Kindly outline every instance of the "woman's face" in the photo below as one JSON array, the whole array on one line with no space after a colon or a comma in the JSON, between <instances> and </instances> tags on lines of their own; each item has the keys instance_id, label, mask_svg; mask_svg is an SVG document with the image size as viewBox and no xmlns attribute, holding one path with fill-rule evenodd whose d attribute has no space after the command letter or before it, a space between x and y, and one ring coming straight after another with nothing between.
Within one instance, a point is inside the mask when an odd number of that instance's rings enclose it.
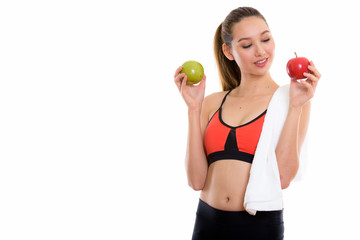
<instances>
[{"instance_id":1,"label":"woman's face","mask_svg":"<svg viewBox=\"0 0 360 240\"><path fill-rule=\"evenodd\" d=\"M240 68L242 74L255 75L259 76L267 74L273 61L274 55L275 44L270 31L265 21L259 17L247 17L234 25L232 31L233 39L231 44L230 52L233 58Z\"/></svg>"}]
</instances>

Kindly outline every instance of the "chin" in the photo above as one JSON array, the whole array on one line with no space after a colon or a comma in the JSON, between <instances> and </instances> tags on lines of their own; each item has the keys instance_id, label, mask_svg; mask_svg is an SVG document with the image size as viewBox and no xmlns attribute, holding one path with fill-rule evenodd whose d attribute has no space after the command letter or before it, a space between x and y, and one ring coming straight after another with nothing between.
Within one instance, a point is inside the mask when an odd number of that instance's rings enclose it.
<instances>
[{"instance_id":1,"label":"chin","mask_svg":"<svg viewBox=\"0 0 360 240\"><path fill-rule=\"evenodd\" d=\"M255 75L261 75L259 76L265 75L269 73L271 67L272 61L270 61L265 65L267 66L261 67L257 67L256 65L254 71Z\"/></svg>"},{"instance_id":2,"label":"chin","mask_svg":"<svg viewBox=\"0 0 360 240\"><path fill-rule=\"evenodd\" d=\"M264 76L268 75L270 71L270 68L265 68L267 69L263 69L255 71L252 72L252 75L261 77Z\"/></svg>"}]
</instances>

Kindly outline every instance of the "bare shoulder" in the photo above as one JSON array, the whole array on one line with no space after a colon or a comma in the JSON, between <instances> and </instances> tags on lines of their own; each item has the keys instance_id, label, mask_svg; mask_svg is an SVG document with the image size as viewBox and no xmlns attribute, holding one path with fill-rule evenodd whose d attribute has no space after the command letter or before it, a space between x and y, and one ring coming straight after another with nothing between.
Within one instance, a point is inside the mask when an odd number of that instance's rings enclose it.
<instances>
[{"instance_id":1,"label":"bare shoulder","mask_svg":"<svg viewBox=\"0 0 360 240\"><path fill-rule=\"evenodd\" d=\"M227 92L228 91L222 91L220 92L216 92L206 96L203 102L203 110L205 115L209 117L211 114L212 116L214 112L215 113L220 106L223 99Z\"/></svg>"}]
</instances>

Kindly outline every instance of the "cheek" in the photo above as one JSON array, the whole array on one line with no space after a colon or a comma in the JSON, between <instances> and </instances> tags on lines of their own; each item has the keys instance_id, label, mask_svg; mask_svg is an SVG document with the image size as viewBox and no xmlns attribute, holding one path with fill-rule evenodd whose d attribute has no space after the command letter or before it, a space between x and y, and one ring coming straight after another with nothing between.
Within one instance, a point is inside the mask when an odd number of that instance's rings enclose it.
<instances>
[{"instance_id":1,"label":"cheek","mask_svg":"<svg viewBox=\"0 0 360 240\"><path fill-rule=\"evenodd\" d=\"M235 60L239 66L240 68L244 68L247 65L253 61L253 53L251 53L251 51L247 50L249 51L243 51L237 52L234 56Z\"/></svg>"},{"instance_id":2,"label":"cheek","mask_svg":"<svg viewBox=\"0 0 360 240\"><path fill-rule=\"evenodd\" d=\"M273 55L275 48L275 44L276 43L272 42L268 44L266 49L268 53L272 53Z\"/></svg>"}]
</instances>

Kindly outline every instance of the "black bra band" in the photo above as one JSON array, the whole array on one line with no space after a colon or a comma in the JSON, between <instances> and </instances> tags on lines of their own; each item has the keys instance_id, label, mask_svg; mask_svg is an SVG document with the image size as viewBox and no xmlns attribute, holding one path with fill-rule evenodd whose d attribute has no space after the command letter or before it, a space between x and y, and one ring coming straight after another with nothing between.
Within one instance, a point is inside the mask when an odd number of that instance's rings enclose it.
<instances>
[{"instance_id":1,"label":"black bra band","mask_svg":"<svg viewBox=\"0 0 360 240\"><path fill-rule=\"evenodd\" d=\"M237 151L232 151L226 150L228 151L220 151L209 154L207 158L208 162L208 165L210 165L215 162L219 160L227 160L231 159L236 160L247 162L251 164L253 160L254 156L254 155L245 152Z\"/></svg>"}]
</instances>

